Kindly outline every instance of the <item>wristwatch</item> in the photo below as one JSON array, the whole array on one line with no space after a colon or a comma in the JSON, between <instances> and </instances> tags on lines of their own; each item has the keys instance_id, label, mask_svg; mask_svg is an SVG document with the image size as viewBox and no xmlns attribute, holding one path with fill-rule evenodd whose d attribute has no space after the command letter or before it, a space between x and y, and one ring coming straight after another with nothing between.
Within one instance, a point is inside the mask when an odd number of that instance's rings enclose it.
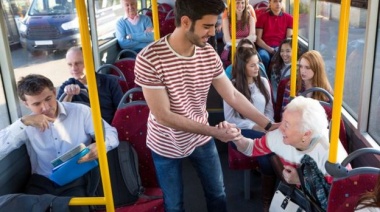
<instances>
[{"instance_id":1,"label":"wristwatch","mask_svg":"<svg viewBox=\"0 0 380 212\"><path fill-rule=\"evenodd\" d=\"M271 120L265 127L265 129L264 127L265 131L267 131L271 128L272 124Z\"/></svg>"}]
</instances>

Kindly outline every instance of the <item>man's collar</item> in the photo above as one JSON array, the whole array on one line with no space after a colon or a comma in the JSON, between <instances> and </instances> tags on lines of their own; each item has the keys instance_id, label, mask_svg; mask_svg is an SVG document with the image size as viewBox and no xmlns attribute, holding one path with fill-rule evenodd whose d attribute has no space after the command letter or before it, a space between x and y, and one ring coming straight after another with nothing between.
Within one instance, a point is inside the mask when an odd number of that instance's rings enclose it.
<instances>
[{"instance_id":1,"label":"man's collar","mask_svg":"<svg viewBox=\"0 0 380 212\"><path fill-rule=\"evenodd\" d=\"M270 15L273 16L277 16L271 11L273 10L269 10ZM282 16L283 14L283 12L281 10L279 14L278 15L278 16Z\"/></svg>"}]
</instances>

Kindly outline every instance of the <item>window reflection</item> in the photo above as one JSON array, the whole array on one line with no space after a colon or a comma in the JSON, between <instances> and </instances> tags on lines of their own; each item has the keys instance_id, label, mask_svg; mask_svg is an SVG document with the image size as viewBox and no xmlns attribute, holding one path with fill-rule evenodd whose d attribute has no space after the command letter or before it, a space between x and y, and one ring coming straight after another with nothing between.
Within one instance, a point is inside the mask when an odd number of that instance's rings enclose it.
<instances>
[{"instance_id":1,"label":"window reflection","mask_svg":"<svg viewBox=\"0 0 380 212\"><path fill-rule=\"evenodd\" d=\"M347 52L346 67L344 91L343 98L344 106L355 119L358 119L358 114L360 98L361 81L362 77L361 72L363 61L364 43L365 41L363 37L365 33L367 10L354 7L351 7L350 13L350 17L358 17L350 19ZM338 39L338 33L341 4L317 1L315 40L315 49L320 51L325 61L326 69L330 83L334 86L335 80L336 56L336 51Z\"/></svg>"},{"instance_id":2,"label":"window reflection","mask_svg":"<svg viewBox=\"0 0 380 212\"><path fill-rule=\"evenodd\" d=\"M375 62L373 78L373 83L372 91L370 108L369 123L369 127L368 131L371 136L380 144L380 86L379 82L380 76L380 27L378 24L377 40L376 44L377 43L375 55ZM378 22L379 24L380 22L380 16Z\"/></svg>"},{"instance_id":3,"label":"window reflection","mask_svg":"<svg viewBox=\"0 0 380 212\"><path fill-rule=\"evenodd\" d=\"M8 110L8 105L7 107L4 91L3 80L1 74L0 77L0 118L1 116L0 123L0 129L2 129L8 126L10 123L9 115Z\"/></svg>"}]
</instances>

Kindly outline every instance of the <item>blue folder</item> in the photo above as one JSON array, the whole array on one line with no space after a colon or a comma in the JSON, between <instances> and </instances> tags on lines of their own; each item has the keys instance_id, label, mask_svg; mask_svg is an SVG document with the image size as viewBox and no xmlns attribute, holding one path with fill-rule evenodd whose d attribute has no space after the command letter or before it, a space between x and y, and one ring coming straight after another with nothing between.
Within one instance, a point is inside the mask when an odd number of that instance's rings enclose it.
<instances>
[{"instance_id":1,"label":"blue folder","mask_svg":"<svg viewBox=\"0 0 380 212\"><path fill-rule=\"evenodd\" d=\"M49 178L54 182L59 185L62 186L67 184L82 176L98 165L98 164L97 160L93 160L88 162L80 163L78 163L78 160L83 156L87 154L90 151L87 147L67 161L53 169L52 173Z\"/></svg>"}]
</instances>

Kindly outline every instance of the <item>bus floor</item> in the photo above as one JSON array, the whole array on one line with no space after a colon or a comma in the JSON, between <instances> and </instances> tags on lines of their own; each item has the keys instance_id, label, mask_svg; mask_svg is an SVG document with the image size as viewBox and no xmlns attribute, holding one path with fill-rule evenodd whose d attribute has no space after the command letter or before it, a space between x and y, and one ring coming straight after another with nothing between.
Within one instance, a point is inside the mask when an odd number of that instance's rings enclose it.
<instances>
[{"instance_id":1,"label":"bus floor","mask_svg":"<svg viewBox=\"0 0 380 212\"><path fill-rule=\"evenodd\" d=\"M217 142L216 140L222 166L224 178L225 189L227 197L227 210L230 212L241 212L256 211L260 212L262 207L261 198L261 181L260 174L256 171L251 170L251 190L250 199L248 200L244 199L243 180L243 170L233 170L228 168L228 160L227 145ZM183 164L184 195L185 212L207 212L207 209L203 191L201 184L196 172L191 163L190 160L186 159Z\"/></svg>"}]
</instances>

